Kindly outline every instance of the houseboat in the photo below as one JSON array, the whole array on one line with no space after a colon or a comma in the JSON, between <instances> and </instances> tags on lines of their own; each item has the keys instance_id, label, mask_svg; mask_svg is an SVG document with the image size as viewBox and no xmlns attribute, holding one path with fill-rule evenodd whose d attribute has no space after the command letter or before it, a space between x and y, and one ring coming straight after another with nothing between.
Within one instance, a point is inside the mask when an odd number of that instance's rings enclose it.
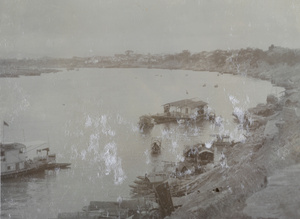
<instances>
[{"instance_id":1,"label":"houseboat","mask_svg":"<svg viewBox=\"0 0 300 219\"><path fill-rule=\"evenodd\" d=\"M205 102L194 98L192 99L185 99L173 102L167 103L163 105L164 111L164 112L159 114L153 115L151 116L156 124L166 123L171 122L176 122L180 124L181 124L188 121L197 121L195 122L201 121L205 119L210 119L214 118L214 115L208 113L208 104Z\"/></svg>"},{"instance_id":2,"label":"houseboat","mask_svg":"<svg viewBox=\"0 0 300 219\"><path fill-rule=\"evenodd\" d=\"M56 163L56 154L49 154L49 148L39 149L37 150L38 156L32 159L27 159L26 145L19 143L0 143L1 153L1 180L5 179L14 178L30 174L41 172L48 169L61 168L67 167L72 164L69 163ZM43 155L43 153L44 152L47 154Z\"/></svg>"}]
</instances>

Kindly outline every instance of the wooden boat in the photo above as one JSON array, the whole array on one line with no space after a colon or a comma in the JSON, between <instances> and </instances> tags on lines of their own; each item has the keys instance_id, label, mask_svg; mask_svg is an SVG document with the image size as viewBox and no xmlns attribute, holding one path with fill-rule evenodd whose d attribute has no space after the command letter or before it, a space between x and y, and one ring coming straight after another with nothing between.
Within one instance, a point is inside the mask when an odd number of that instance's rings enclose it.
<instances>
[{"instance_id":1,"label":"wooden boat","mask_svg":"<svg viewBox=\"0 0 300 219\"><path fill-rule=\"evenodd\" d=\"M144 115L140 117L139 120L138 124L139 126L139 130L142 132L146 132L153 128L154 126L154 120L151 116L147 115Z\"/></svg>"},{"instance_id":2,"label":"wooden boat","mask_svg":"<svg viewBox=\"0 0 300 219\"><path fill-rule=\"evenodd\" d=\"M161 139L155 138L153 140L152 138L151 149L151 153L154 154L160 154L161 152Z\"/></svg>"},{"instance_id":3,"label":"wooden boat","mask_svg":"<svg viewBox=\"0 0 300 219\"><path fill-rule=\"evenodd\" d=\"M49 148L39 149L37 150L38 156L32 159L27 159L26 145L19 143L0 143L1 153L1 180L6 179L17 178L26 175L42 172L46 170L58 168L65 168L71 165L70 163L56 163L56 154L49 154ZM46 155L41 154L46 151Z\"/></svg>"}]
</instances>

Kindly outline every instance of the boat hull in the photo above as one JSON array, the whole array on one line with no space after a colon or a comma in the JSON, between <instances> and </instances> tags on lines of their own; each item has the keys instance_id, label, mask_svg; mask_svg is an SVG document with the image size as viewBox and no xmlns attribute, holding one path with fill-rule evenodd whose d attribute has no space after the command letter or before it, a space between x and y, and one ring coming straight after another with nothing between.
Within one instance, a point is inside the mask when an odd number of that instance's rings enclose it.
<instances>
[{"instance_id":1,"label":"boat hull","mask_svg":"<svg viewBox=\"0 0 300 219\"><path fill-rule=\"evenodd\" d=\"M21 170L4 173L1 173L1 181L7 179L19 178L27 175L36 174L43 172L47 167L47 165L43 165L38 167L34 167L26 168Z\"/></svg>"},{"instance_id":2,"label":"boat hull","mask_svg":"<svg viewBox=\"0 0 300 219\"><path fill-rule=\"evenodd\" d=\"M46 170L50 170L59 168L64 169L62 168L67 168L72 164L68 163L50 163L48 164L43 164L39 166L31 167L26 168L21 170L4 173L1 173L1 181L6 179L10 179L23 177L28 175L37 174L44 172Z\"/></svg>"},{"instance_id":3,"label":"boat hull","mask_svg":"<svg viewBox=\"0 0 300 219\"><path fill-rule=\"evenodd\" d=\"M196 117L179 117L163 115L153 115L152 117L154 120L156 124L171 123L177 123L194 122L200 122L206 120L206 115L199 115Z\"/></svg>"}]
</instances>

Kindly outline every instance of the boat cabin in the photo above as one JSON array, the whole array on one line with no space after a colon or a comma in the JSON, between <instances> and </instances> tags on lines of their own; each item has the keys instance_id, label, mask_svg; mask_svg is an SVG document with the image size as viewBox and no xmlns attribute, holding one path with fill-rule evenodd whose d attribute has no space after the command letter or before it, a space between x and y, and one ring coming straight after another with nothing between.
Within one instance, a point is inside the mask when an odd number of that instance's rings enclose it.
<instances>
[{"instance_id":1,"label":"boat cabin","mask_svg":"<svg viewBox=\"0 0 300 219\"><path fill-rule=\"evenodd\" d=\"M189 99L185 99L177 101L168 103L167 103L163 105L164 109L164 114L165 112L168 116L183 117L187 117L193 115L197 116L198 115L202 115L204 114L207 107L207 103L199 100Z\"/></svg>"},{"instance_id":2,"label":"boat cabin","mask_svg":"<svg viewBox=\"0 0 300 219\"><path fill-rule=\"evenodd\" d=\"M18 143L0 143L1 151L1 173L4 173L12 171L16 171L21 170L25 168L26 156L26 146L22 144Z\"/></svg>"},{"instance_id":3,"label":"boat cabin","mask_svg":"<svg viewBox=\"0 0 300 219\"><path fill-rule=\"evenodd\" d=\"M186 146L186 147L183 153L184 156L186 161L195 162L201 165L205 165L209 163L213 163L214 159L214 152L210 150L207 150L204 143L200 143L190 146Z\"/></svg>"},{"instance_id":4,"label":"boat cabin","mask_svg":"<svg viewBox=\"0 0 300 219\"><path fill-rule=\"evenodd\" d=\"M158 113L155 115L151 115L151 118L154 120L155 124L174 122L181 124L188 121L193 121L197 122L202 121L205 119L214 119L215 117L214 113L210 112L209 111L208 104L205 102L194 98L192 99L185 99L173 102L167 103L163 105L164 111L163 113Z\"/></svg>"}]
</instances>

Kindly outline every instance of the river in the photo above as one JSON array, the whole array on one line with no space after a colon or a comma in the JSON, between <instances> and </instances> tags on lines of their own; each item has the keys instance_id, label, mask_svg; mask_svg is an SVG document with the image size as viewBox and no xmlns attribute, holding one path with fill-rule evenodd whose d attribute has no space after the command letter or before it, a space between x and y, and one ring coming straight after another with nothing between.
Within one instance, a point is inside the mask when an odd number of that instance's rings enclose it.
<instances>
[{"instance_id":1,"label":"river","mask_svg":"<svg viewBox=\"0 0 300 219\"><path fill-rule=\"evenodd\" d=\"M130 198L130 186L135 178L160 167L162 161L179 161L182 157L182 152L184 145L199 142L207 142L211 140L211 134L218 133L230 134L232 138L240 141L243 137L243 133L233 121L232 113L235 107L245 110L260 103L265 103L267 95L272 93L279 96L283 88L273 87L271 83L261 80L212 72L198 72L182 70L128 69L81 69L72 71L62 70L62 72L45 74L38 76L22 76L18 78L0 78L0 118L10 125L2 128L1 133L3 142L25 142L32 144L37 141L44 141L50 148L51 152L56 153L58 162L72 162L71 169L50 172L21 180L14 180L7 182L1 182L1 218L55 218L59 212L79 211L92 200L103 200L116 201L119 197ZM137 125L139 116L146 114L154 114L163 111L162 104L186 98L198 98L208 103L218 116L222 117L223 122L218 126L206 122L196 125L189 126L173 124L155 126L151 132L145 134L140 132ZM152 137L162 137L162 154L154 158L150 154L150 143ZM28 158L35 156L35 151L28 151Z\"/></svg>"}]
</instances>

